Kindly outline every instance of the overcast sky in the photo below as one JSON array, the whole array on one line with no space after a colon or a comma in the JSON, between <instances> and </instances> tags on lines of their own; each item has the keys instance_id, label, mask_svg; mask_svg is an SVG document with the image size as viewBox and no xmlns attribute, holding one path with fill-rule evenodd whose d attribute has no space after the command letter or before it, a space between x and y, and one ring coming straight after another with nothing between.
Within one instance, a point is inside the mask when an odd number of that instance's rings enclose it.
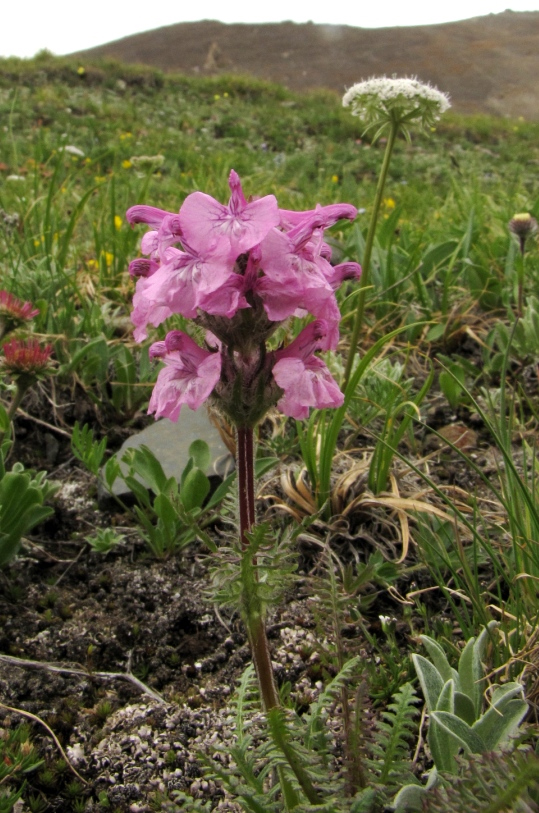
<instances>
[{"instance_id":1,"label":"overcast sky","mask_svg":"<svg viewBox=\"0 0 539 813\"><path fill-rule=\"evenodd\" d=\"M75 2L71 0L16 0L5 3L0 28L0 56L14 56L28 57L45 48L59 55L92 47L136 33L176 23L208 19L226 22L262 23L285 21L343 24L368 28L432 24L502 12L508 7L515 11L539 11L539 0L446 0L440 4L425 0L385 0L381 3L370 0L354 0L346 11L343 3L323 3L318 0L275 0L265 3L242 0L198 0L189 4L178 0L159 0L153 3L135 0L90 0Z\"/></svg>"}]
</instances>

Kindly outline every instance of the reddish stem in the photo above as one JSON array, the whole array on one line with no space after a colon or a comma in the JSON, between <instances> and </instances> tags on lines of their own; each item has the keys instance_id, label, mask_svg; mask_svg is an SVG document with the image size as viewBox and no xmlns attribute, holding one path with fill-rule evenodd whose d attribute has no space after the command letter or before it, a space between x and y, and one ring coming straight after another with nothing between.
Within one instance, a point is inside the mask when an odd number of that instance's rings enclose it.
<instances>
[{"instance_id":1,"label":"reddish stem","mask_svg":"<svg viewBox=\"0 0 539 813\"><path fill-rule=\"evenodd\" d=\"M253 431L252 427L237 427L237 459L239 494L240 534L242 548L246 547L248 543L245 534L250 531L255 521L254 456L254 450Z\"/></svg>"},{"instance_id":2,"label":"reddish stem","mask_svg":"<svg viewBox=\"0 0 539 813\"><path fill-rule=\"evenodd\" d=\"M275 743L282 751L306 796L313 805L321 804L321 800L301 762L288 740L283 726L275 715L282 713L280 698L274 678L270 652L265 625L263 608L255 598L251 585L247 582L244 587L243 609L254 664L258 679L263 706L268 715L268 720ZM247 536L255 522L255 484L253 427L239 426L237 430L237 466L239 493L240 537L241 545L244 551L249 545ZM289 784L283 776L283 794Z\"/></svg>"}]
</instances>

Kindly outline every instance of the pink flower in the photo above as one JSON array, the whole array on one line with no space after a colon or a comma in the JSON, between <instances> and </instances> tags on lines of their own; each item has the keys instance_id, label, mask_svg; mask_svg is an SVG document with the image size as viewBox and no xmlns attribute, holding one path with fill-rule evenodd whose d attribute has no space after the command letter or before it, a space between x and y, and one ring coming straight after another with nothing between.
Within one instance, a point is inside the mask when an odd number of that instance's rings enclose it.
<instances>
[{"instance_id":1,"label":"pink flower","mask_svg":"<svg viewBox=\"0 0 539 813\"><path fill-rule=\"evenodd\" d=\"M231 196L227 207L210 196L201 192L194 192L186 198L180 210L180 219L183 232L187 241L199 251L212 252L225 246L233 260L259 243L271 229L278 225L280 218L276 198L271 195L249 202L245 199L239 177L233 169L229 177Z\"/></svg>"},{"instance_id":2,"label":"pink flower","mask_svg":"<svg viewBox=\"0 0 539 813\"><path fill-rule=\"evenodd\" d=\"M328 324L323 320L316 320L308 325L291 344L275 353L276 362L273 368L273 377L285 394L276 405L284 414L300 420L308 417L310 406L320 409L342 406L344 397L324 362L313 354L317 351L324 348L327 343Z\"/></svg>"},{"instance_id":3,"label":"pink flower","mask_svg":"<svg viewBox=\"0 0 539 813\"><path fill-rule=\"evenodd\" d=\"M331 248L324 240L324 230L342 218L354 219L358 211L349 204L334 204L304 212L279 210L273 194L254 201L245 197L238 174L232 170L229 177L230 197L227 206L199 191L187 196L177 215L148 205L131 207L126 216L131 223L146 223L151 228L142 239L142 250L149 258L132 261L129 271L137 280L132 317L138 342L146 337L148 325L158 326L170 316L177 315L194 320L221 343L217 350L202 349L180 331L169 333L165 341L152 345L152 355L164 360L150 404L150 412L176 420L184 403L195 409L213 392L225 414L238 426L253 426L276 401L284 413L300 419L308 416L309 409L341 406L344 398L325 364L315 353L338 347L340 314L334 292L345 279L358 279L361 269L352 261L331 267ZM303 317L311 313L316 319L286 348L272 353L266 344L282 322L292 316Z\"/></svg>"},{"instance_id":4,"label":"pink flower","mask_svg":"<svg viewBox=\"0 0 539 813\"><path fill-rule=\"evenodd\" d=\"M52 345L41 346L37 340L33 339L22 340L12 339L3 346L4 357L2 361L2 370L10 374L15 377L29 375L37 378L49 372L50 368L50 358L52 351Z\"/></svg>"},{"instance_id":5,"label":"pink flower","mask_svg":"<svg viewBox=\"0 0 539 813\"><path fill-rule=\"evenodd\" d=\"M141 275L137 281L136 289L133 299L133 310L131 313L131 320L135 328L134 333L134 337L137 342L142 342L148 336L147 327L150 324L156 327L168 318L174 313L169 305L165 302L159 301L155 294L156 285L154 277L156 272L152 275L146 276Z\"/></svg>"},{"instance_id":6,"label":"pink flower","mask_svg":"<svg viewBox=\"0 0 539 813\"><path fill-rule=\"evenodd\" d=\"M354 220L358 212L356 208L350 204L331 204L323 207L319 205L313 210L301 212L281 209L279 210L280 218L280 226L286 230L289 230L307 221L312 220L313 216L318 219L318 228L326 229L333 225L340 219L345 219Z\"/></svg>"},{"instance_id":7,"label":"pink flower","mask_svg":"<svg viewBox=\"0 0 539 813\"><path fill-rule=\"evenodd\" d=\"M273 228L259 246L260 264L265 276L255 278L252 288L262 300L269 319L273 321L282 321L292 315L298 315L303 310L334 325L326 349L336 349L339 335L337 326L340 319L340 315L334 292L344 279L359 277L361 270L358 264L349 262L333 268L326 258L330 250L322 238L322 231L319 226L324 217L322 209L316 210L286 233Z\"/></svg>"},{"instance_id":8,"label":"pink flower","mask_svg":"<svg viewBox=\"0 0 539 813\"><path fill-rule=\"evenodd\" d=\"M171 213L154 207L143 205L137 205L129 209L126 213L127 220L132 225L143 222L155 228L148 232L142 237L141 249L144 254L149 254L156 258L160 257L165 250L182 239L181 221L178 214Z\"/></svg>"},{"instance_id":9,"label":"pink flower","mask_svg":"<svg viewBox=\"0 0 539 813\"><path fill-rule=\"evenodd\" d=\"M200 309L210 314L231 318L237 310L249 306L243 295L243 278L234 272L232 266L223 254L211 254L205 257L190 250L182 251L174 247L167 247L162 254L163 263L159 266L152 261L147 274L139 278L133 300L134 308L131 318L136 328L134 335L138 342L147 337L147 324L157 326L174 313L194 319ZM147 268L141 262L140 269Z\"/></svg>"},{"instance_id":10,"label":"pink flower","mask_svg":"<svg viewBox=\"0 0 539 813\"><path fill-rule=\"evenodd\" d=\"M219 380L221 369L221 355L203 349L182 331L176 330L168 333L164 342L156 342L150 346L150 356L162 359L166 365L159 373L150 402L148 412L155 413L156 418L167 417L175 423L178 419L183 404L196 411L209 396Z\"/></svg>"},{"instance_id":11,"label":"pink flower","mask_svg":"<svg viewBox=\"0 0 539 813\"><path fill-rule=\"evenodd\" d=\"M134 277L148 277L155 273L159 269L159 264L155 261L151 259L137 258L129 264L129 274Z\"/></svg>"},{"instance_id":12,"label":"pink flower","mask_svg":"<svg viewBox=\"0 0 539 813\"><path fill-rule=\"evenodd\" d=\"M30 301L23 302L15 297L10 293L4 290L0 290L0 337L22 325L26 321L30 320L39 314L39 310L34 308Z\"/></svg>"}]
</instances>

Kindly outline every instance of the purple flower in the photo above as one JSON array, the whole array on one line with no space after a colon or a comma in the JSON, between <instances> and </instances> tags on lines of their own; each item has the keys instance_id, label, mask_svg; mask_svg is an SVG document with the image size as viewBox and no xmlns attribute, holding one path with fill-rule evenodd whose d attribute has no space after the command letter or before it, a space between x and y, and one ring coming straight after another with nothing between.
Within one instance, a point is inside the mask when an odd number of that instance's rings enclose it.
<instances>
[{"instance_id":1,"label":"purple flower","mask_svg":"<svg viewBox=\"0 0 539 813\"><path fill-rule=\"evenodd\" d=\"M311 407L321 409L341 406L344 401L343 395L324 362L313 354L326 346L328 326L324 320L316 320L303 329L296 339L285 348L274 353L277 360L273 368L273 377L280 388L284 391L284 395L276 405L286 415L300 420L307 418Z\"/></svg>"},{"instance_id":2,"label":"purple flower","mask_svg":"<svg viewBox=\"0 0 539 813\"><path fill-rule=\"evenodd\" d=\"M180 219L178 214L171 213L151 206L137 205L129 209L126 213L127 220L132 225L143 222L155 228L143 235L141 248L143 253L158 258L166 248L180 241L182 236Z\"/></svg>"},{"instance_id":3,"label":"purple flower","mask_svg":"<svg viewBox=\"0 0 539 813\"><path fill-rule=\"evenodd\" d=\"M197 345L191 338L181 331L177 330L168 333L164 342L156 342L150 346L150 356L161 359L166 365L159 373L150 401L148 413L155 413L156 418L167 417L174 422L178 420L181 408L185 404L193 410L197 410L209 396L219 380L221 368L221 354L205 350Z\"/></svg>"},{"instance_id":4,"label":"purple flower","mask_svg":"<svg viewBox=\"0 0 539 813\"><path fill-rule=\"evenodd\" d=\"M280 224L284 229L289 230L307 221L317 218L319 223L318 228L326 229L335 224L338 220L343 219L354 220L358 213L355 206L344 204L332 204L323 207L319 205L313 210L301 212L281 209L279 210L280 218Z\"/></svg>"},{"instance_id":5,"label":"purple flower","mask_svg":"<svg viewBox=\"0 0 539 813\"><path fill-rule=\"evenodd\" d=\"M229 177L231 196L227 207L208 195L201 192L195 192L187 197L180 210L180 220L186 239L200 251L212 252L225 246L234 260L241 254L256 246L272 228L279 225L280 218L276 198L272 195L250 202L245 199L239 177L233 169Z\"/></svg>"},{"instance_id":6,"label":"purple flower","mask_svg":"<svg viewBox=\"0 0 539 813\"><path fill-rule=\"evenodd\" d=\"M307 417L310 407L323 408L342 405L343 397L323 361L314 353L338 347L340 314L334 292L345 279L358 279L362 269L354 262L331 266L331 248L324 240L324 230L342 218L353 219L358 211L350 204L334 204L304 212L280 210L273 194L257 200L246 199L237 173L232 170L229 177L230 197L227 206L200 191L188 195L177 214L149 206L134 206L126 214L130 223L145 223L151 228L142 238L142 250L149 258L132 261L129 271L137 280L132 317L137 342L146 338L148 325L157 326L174 314L194 320L223 344L216 353L200 347L179 330L169 333L165 341L152 345L151 354L164 360L150 404L150 411L176 421L183 403L196 409L211 393L229 418L239 426L253 426L275 402L285 414L298 418ZM306 317L309 313L316 319L285 349L270 353L267 342L282 322L292 316Z\"/></svg>"}]
</instances>

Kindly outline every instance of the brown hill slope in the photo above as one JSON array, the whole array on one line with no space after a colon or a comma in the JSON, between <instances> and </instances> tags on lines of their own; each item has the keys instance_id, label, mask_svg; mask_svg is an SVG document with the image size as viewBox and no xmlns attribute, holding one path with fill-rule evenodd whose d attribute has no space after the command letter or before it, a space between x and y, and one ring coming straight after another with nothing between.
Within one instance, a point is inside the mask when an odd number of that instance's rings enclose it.
<instances>
[{"instance_id":1,"label":"brown hill slope","mask_svg":"<svg viewBox=\"0 0 539 813\"><path fill-rule=\"evenodd\" d=\"M136 62L188 74L211 75L226 72L246 74L278 82L298 91L321 87L341 92L355 82L373 75L415 75L451 94L454 108L462 112L482 112L534 119L539 119L539 12L507 12L441 25L371 29L286 22L275 24L225 24L213 21L182 23L131 36L81 53L86 58L111 57L127 62Z\"/></svg>"}]
</instances>

